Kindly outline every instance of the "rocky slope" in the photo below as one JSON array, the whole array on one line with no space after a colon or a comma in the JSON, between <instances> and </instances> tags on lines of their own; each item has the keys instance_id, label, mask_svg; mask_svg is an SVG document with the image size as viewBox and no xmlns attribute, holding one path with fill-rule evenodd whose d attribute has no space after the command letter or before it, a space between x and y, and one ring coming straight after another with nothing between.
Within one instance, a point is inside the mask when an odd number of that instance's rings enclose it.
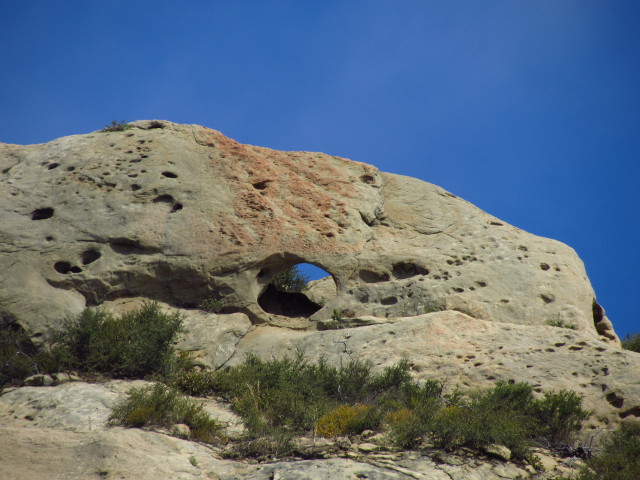
<instances>
[{"instance_id":1,"label":"rocky slope","mask_svg":"<svg viewBox=\"0 0 640 480\"><path fill-rule=\"evenodd\" d=\"M67 383L50 387L24 387L4 393L0 398L0 480L84 479L101 478L154 480L161 479L272 480L315 480L338 479L405 480L413 479L450 480L492 480L522 478L549 478L553 475L575 472L582 464L580 460L555 457L541 450L537 452L547 471L536 473L532 468L489 457L480 458L467 454L452 455L441 452L398 452L379 450L373 443L342 440L338 449L328 447L328 442L321 439L307 439L309 446L320 452L326 446L326 458L316 460L276 461L265 464L221 459L221 449L184 440L159 432L103 427L112 406L125 395L126 389L132 385L139 386L145 382L112 381L103 384ZM237 419L216 402L204 400L209 412L234 426Z\"/></svg>"},{"instance_id":2,"label":"rocky slope","mask_svg":"<svg viewBox=\"0 0 640 480\"><path fill-rule=\"evenodd\" d=\"M139 306L146 299L158 300L164 309L183 313L187 330L177 347L191 353L202 366L213 368L237 364L252 353L267 359L303 349L311 360L323 357L335 365L352 358L371 360L378 369L407 357L417 379L435 378L473 388L489 386L497 380L526 380L540 392L563 388L577 391L594 412L585 435L640 417L640 354L620 350L618 339L592 289L581 261L569 246L516 229L432 184L379 171L370 165L317 153L283 152L239 144L208 128L160 121L138 121L131 130L71 136L40 145L0 145L0 321L22 325L37 343L46 341L48 331L87 306L101 306L117 313ZM545 456L549 473L532 474L519 466L496 460L362 451L356 443L325 459L257 465L221 459L217 450L159 433L104 427L108 410L129 385L118 381L100 385L77 382L48 387L22 387L0 395L0 477L9 478L367 478L445 478L449 479L550 478L552 470L571 467ZM306 295L277 292L268 285L277 274L302 261L324 268L331 276L313 285ZM225 407L207 399L207 407L219 418L235 421ZM217 315L196 308L207 298L221 308Z\"/></svg>"}]
</instances>

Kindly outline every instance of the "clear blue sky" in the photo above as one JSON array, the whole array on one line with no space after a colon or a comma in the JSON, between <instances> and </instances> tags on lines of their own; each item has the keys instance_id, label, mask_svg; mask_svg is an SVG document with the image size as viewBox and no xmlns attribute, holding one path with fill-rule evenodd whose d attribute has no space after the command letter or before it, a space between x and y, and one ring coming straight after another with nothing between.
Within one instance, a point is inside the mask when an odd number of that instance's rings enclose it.
<instances>
[{"instance_id":1,"label":"clear blue sky","mask_svg":"<svg viewBox=\"0 0 640 480\"><path fill-rule=\"evenodd\" d=\"M163 119L212 127L239 141L278 149L320 151L373 164L385 171L413 176L439 185L509 223L536 234L560 240L573 247L584 261L598 298L621 336L640 329L640 3L636 0L492 0L229 1L35 1L3 1L0 10L0 142L28 144L99 129L112 120Z\"/></svg>"}]
</instances>

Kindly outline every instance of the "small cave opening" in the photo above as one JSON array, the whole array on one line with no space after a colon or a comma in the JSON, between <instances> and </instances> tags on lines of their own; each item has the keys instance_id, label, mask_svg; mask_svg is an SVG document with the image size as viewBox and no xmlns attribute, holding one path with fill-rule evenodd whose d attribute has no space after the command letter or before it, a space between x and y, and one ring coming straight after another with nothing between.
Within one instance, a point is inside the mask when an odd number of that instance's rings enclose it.
<instances>
[{"instance_id":1,"label":"small cave opening","mask_svg":"<svg viewBox=\"0 0 640 480\"><path fill-rule=\"evenodd\" d=\"M258 304L266 313L293 318L308 318L322 308L327 297L335 296L336 286L330 274L321 268L307 263L296 263L283 270L281 265L271 265L263 267L257 275L258 282L263 283L268 282L266 286L258 298Z\"/></svg>"}]
</instances>

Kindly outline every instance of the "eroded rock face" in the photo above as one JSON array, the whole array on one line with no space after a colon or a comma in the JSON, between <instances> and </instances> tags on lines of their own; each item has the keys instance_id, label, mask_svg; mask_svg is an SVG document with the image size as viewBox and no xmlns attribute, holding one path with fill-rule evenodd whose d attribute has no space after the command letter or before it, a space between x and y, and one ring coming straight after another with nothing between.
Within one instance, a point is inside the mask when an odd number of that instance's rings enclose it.
<instances>
[{"instance_id":1,"label":"eroded rock face","mask_svg":"<svg viewBox=\"0 0 640 480\"><path fill-rule=\"evenodd\" d=\"M265 311L257 300L274 276L296 263L308 262L327 270L335 282L337 292L310 319L328 319L334 310L348 309L359 315L399 318L439 309L458 310L478 319L526 325L545 325L549 319L571 324L590 337L618 344L618 339L594 295L583 266L573 250L562 243L528 234L495 218L443 189L415 179L384 173L369 165L319 153L282 152L238 143L204 127L163 122L138 121L131 130L64 137L42 145L23 146L0 144L0 226L0 316L26 326L36 337L85 307L125 297L144 297L190 308L211 297L223 303L223 313L245 313L253 323L283 322L282 316ZM274 311L292 316L308 316L280 309ZM262 306L285 300L263 299Z\"/></svg>"}]
</instances>

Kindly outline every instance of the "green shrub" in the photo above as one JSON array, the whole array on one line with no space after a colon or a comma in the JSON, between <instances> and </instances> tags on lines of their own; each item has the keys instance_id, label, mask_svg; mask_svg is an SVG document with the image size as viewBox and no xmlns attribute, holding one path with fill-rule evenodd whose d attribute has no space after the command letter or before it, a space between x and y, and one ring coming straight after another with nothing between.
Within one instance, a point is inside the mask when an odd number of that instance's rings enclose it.
<instances>
[{"instance_id":1,"label":"green shrub","mask_svg":"<svg viewBox=\"0 0 640 480\"><path fill-rule=\"evenodd\" d=\"M601 453L592 459L587 460L587 467L582 470L575 480L635 480L640 479L640 422L622 424L618 429L610 434L603 443L603 449Z\"/></svg>"},{"instance_id":2,"label":"green shrub","mask_svg":"<svg viewBox=\"0 0 640 480\"><path fill-rule=\"evenodd\" d=\"M201 302L199 308L206 311L214 313L218 313L222 311L224 306L220 300L213 297L209 297Z\"/></svg>"},{"instance_id":3,"label":"green shrub","mask_svg":"<svg viewBox=\"0 0 640 480\"><path fill-rule=\"evenodd\" d=\"M65 358L65 352L59 349L51 349L45 346L39 347L35 346L22 328L15 324L1 324L0 329L0 387L9 382L19 382L32 375L37 374L57 372L68 363L68 358Z\"/></svg>"},{"instance_id":4,"label":"green shrub","mask_svg":"<svg viewBox=\"0 0 640 480\"><path fill-rule=\"evenodd\" d=\"M65 351L71 367L83 371L109 373L117 376L131 378L142 378L146 375L162 373L176 361L173 345L182 329L182 317L177 313L168 315L162 312L157 303L146 302L140 309L116 317L100 309L85 309L77 318L65 320L61 329L55 330L51 336L55 348Z\"/></svg>"},{"instance_id":5,"label":"green shrub","mask_svg":"<svg viewBox=\"0 0 640 480\"><path fill-rule=\"evenodd\" d=\"M354 360L340 367L329 366L324 359L314 364L308 362L301 352L292 357L264 361L250 355L243 364L224 370L213 372L188 372L178 376L172 382L184 392L201 395L216 394L231 402L233 408L243 419L245 426L251 434L258 435L277 427L285 427L293 431L307 431L313 429L319 419L328 412L339 405L353 406L359 404L375 406L368 415L359 417L352 425L353 430L375 427L379 425L386 410L386 403L402 403L404 385L412 381L408 373L409 364L402 361L378 375L371 374L371 363Z\"/></svg>"},{"instance_id":6,"label":"green shrub","mask_svg":"<svg viewBox=\"0 0 640 480\"><path fill-rule=\"evenodd\" d=\"M263 435L255 437L251 436L240 442L236 449L237 455L231 455L229 456L252 457L262 457L260 458L275 456L279 457L282 456L291 455L295 450L295 445L292 434L285 429L280 427L271 429Z\"/></svg>"},{"instance_id":7,"label":"green shrub","mask_svg":"<svg viewBox=\"0 0 640 480\"><path fill-rule=\"evenodd\" d=\"M529 452L529 422L526 417L513 410L489 407L480 399L472 401L469 405L444 407L433 419L430 430L435 445L446 450L454 450L461 447L480 449L491 444L498 444L503 445L510 449L514 458L524 458Z\"/></svg>"},{"instance_id":8,"label":"green shrub","mask_svg":"<svg viewBox=\"0 0 640 480\"><path fill-rule=\"evenodd\" d=\"M358 404L353 406L347 405L340 405L322 416L316 423L316 430L319 435L328 438L350 434L358 434L368 428L364 421L371 410L371 406Z\"/></svg>"},{"instance_id":9,"label":"green shrub","mask_svg":"<svg viewBox=\"0 0 640 480\"><path fill-rule=\"evenodd\" d=\"M556 327L577 330L577 325L571 322L567 322L563 319L561 315L557 314L546 320L547 325Z\"/></svg>"},{"instance_id":10,"label":"green shrub","mask_svg":"<svg viewBox=\"0 0 640 480\"><path fill-rule=\"evenodd\" d=\"M391 412L386 415L385 420L389 428L389 435L392 443L403 449L409 449L417 447L421 442L428 430L427 424L413 411L407 408L403 408Z\"/></svg>"},{"instance_id":11,"label":"green shrub","mask_svg":"<svg viewBox=\"0 0 640 480\"><path fill-rule=\"evenodd\" d=\"M140 388L133 388L128 393L128 398L114 407L108 421L111 426L119 425L132 428L153 427L169 428L176 424L186 424L191 430L191 438L208 443L213 443L224 439L221 426L207 414L202 405L197 403L181 394L176 390L160 383L156 383L153 385Z\"/></svg>"},{"instance_id":12,"label":"green shrub","mask_svg":"<svg viewBox=\"0 0 640 480\"><path fill-rule=\"evenodd\" d=\"M295 293L304 291L307 287L310 278L302 273L296 265L288 269L274 278L271 283L274 286L279 290L285 292Z\"/></svg>"},{"instance_id":13,"label":"green shrub","mask_svg":"<svg viewBox=\"0 0 640 480\"><path fill-rule=\"evenodd\" d=\"M582 422L590 416L590 412L584 411L581 407L581 399L573 392L563 390L558 392L546 393L543 399L535 399L531 386L523 382L516 383L500 381L493 388L471 396L467 403L462 402L440 409L429 424L431 434L436 445L447 450L452 450L463 446L478 449L493 443L504 445L510 449L514 457L522 459L529 455L529 447L534 438L542 437L553 442L569 442L573 434L581 428Z\"/></svg>"},{"instance_id":14,"label":"green shrub","mask_svg":"<svg viewBox=\"0 0 640 480\"><path fill-rule=\"evenodd\" d=\"M217 390L218 380L219 373L210 371L197 371L186 369L166 379L166 383L191 396L206 396L213 393Z\"/></svg>"},{"instance_id":15,"label":"green shrub","mask_svg":"<svg viewBox=\"0 0 640 480\"><path fill-rule=\"evenodd\" d=\"M622 346L624 349L640 353L640 332L635 334L628 334L622 342Z\"/></svg>"},{"instance_id":16,"label":"green shrub","mask_svg":"<svg viewBox=\"0 0 640 480\"><path fill-rule=\"evenodd\" d=\"M112 132L123 131L128 130L133 128L133 126L129 124L125 121L123 120L117 123L114 119L109 125L105 125L105 126L101 132Z\"/></svg>"},{"instance_id":17,"label":"green shrub","mask_svg":"<svg viewBox=\"0 0 640 480\"><path fill-rule=\"evenodd\" d=\"M533 415L538 421L538 434L543 437L554 442L559 442L568 443L572 441L573 435L579 431L582 425L582 422L591 416L591 412L582 409L582 399L572 391L562 390L558 392L545 393L544 399L535 401L532 407L531 411Z\"/></svg>"},{"instance_id":18,"label":"green shrub","mask_svg":"<svg viewBox=\"0 0 640 480\"><path fill-rule=\"evenodd\" d=\"M496 443L508 447L515 458L526 459L532 440L543 436L553 441L567 441L590 414L581 409L581 400L575 393L564 391L548 393L541 399L536 399L531 386L522 382L497 382L494 387L478 393L465 395L458 389L444 395L444 383L433 380L418 383L411 379L409 362L403 360L387 368L381 373L372 373L372 363L354 360L338 367L332 367L323 359L316 363L309 363L300 351L295 356L267 361L251 356L241 365L213 372L183 372L172 379L172 385L192 395L216 394L229 402L242 419L247 432L247 440L241 449L256 456L264 446L264 454L285 451L286 439L293 435L307 433L315 428L318 434L329 437L362 433L365 429L376 430L387 428L391 442L402 448L415 448L428 437L439 447L452 450L462 447L477 449Z\"/></svg>"}]
</instances>

